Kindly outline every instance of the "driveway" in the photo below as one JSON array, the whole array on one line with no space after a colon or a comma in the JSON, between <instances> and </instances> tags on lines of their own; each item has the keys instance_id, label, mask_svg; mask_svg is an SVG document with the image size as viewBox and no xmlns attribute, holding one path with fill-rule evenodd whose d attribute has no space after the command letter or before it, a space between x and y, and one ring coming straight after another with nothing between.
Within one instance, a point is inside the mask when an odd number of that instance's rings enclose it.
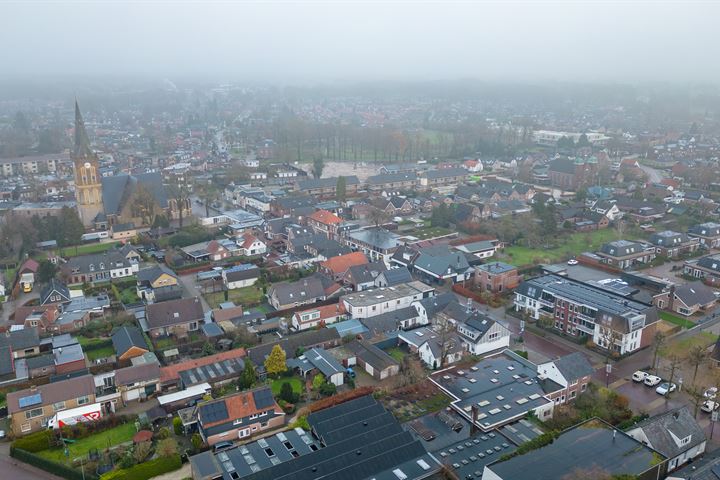
<instances>
[{"instance_id":1,"label":"driveway","mask_svg":"<svg viewBox=\"0 0 720 480\"><path fill-rule=\"evenodd\" d=\"M179 275L180 283L185 291L186 297L199 297L204 311L207 312L211 310L209 305L204 298L197 286L195 274L190 274L186 275Z\"/></svg>"}]
</instances>

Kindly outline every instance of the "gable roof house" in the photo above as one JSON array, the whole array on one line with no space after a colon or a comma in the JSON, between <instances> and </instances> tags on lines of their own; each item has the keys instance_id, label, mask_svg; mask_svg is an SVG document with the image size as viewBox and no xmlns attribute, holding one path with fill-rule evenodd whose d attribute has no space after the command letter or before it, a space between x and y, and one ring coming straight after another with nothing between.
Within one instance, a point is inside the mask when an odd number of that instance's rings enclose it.
<instances>
[{"instance_id":1,"label":"gable roof house","mask_svg":"<svg viewBox=\"0 0 720 480\"><path fill-rule=\"evenodd\" d=\"M457 323L457 331L466 350L473 355L484 355L501 349L508 348L511 334L510 330L489 316L480 312L474 312L473 315L462 323Z\"/></svg>"},{"instance_id":2,"label":"gable roof house","mask_svg":"<svg viewBox=\"0 0 720 480\"><path fill-rule=\"evenodd\" d=\"M239 254L245 256L250 256L261 255L267 252L267 245L250 232L246 231L239 235L235 240L239 248Z\"/></svg>"},{"instance_id":3,"label":"gable roof house","mask_svg":"<svg viewBox=\"0 0 720 480\"><path fill-rule=\"evenodd\" d=\"M112 279L132 276L139 271L139 267L137 263L132 263L118 250L108 250L108 252L72 257L60 267L63 275L67 280L68 285L76 285L87 283L94 285L100 283L108 282Z\"/></svg>"},{"instance_id":4,"label":"gable roof house","mask_svg":"<svg viewBox=\"0 0 720 480\"><path fill-rule=\"evenodd\" d=\"M411 282L413 279L407 267L401 266L402 267L393 268L380 272L374 279L374 287L387 287L394 286L399 284Z\"/></svg>"},{"instance_id":5,"label":"gable roof house","mask_svg":"<svg viewBox=\"0 0 720 480\"><path fill-rule=\"evenodd\" d=\"M295 331L300 331L307 330L334 323L346 319L347 315L341 303L337 303L303 310L299 310L293 313L290 322L290 328Z\"/></svg>"},{"instance_id":6,"label":"gable roof house","mask_svg":"<svg viewBox=\"0 0 720 480\"><path fill-rule=\"evenodd\" d=\"M341 291L341 287L330 278L321 274L317 273L293 282L283 282L272 284L268 289L267 294L268 302L277 310L283 310L302 305L310 304L328 299L337 294Z\"/></svg>"},{"instance_id":7,"label":"gable roof house","mask_svg":"<svg viewBox=\"0 0 720 480\"><path fill-rule=\"evenodd\" d=\"M368 264L368 258L361 252L354 252L347 254L330 258L319 265L319 270L332 278L333 280L338 281L342 279L351 267L364 265Z\"/></svg>"},{"instance_id":8,"label":"gable roof house","mask_svg":"<svg viewBox=\"0 0 720 480\"><path fill-rule=\"evenodd\" d=\"M647 419L637 424L626 432L626 433L640 442L659 452L668 459L668 473L704 454L706 446L706 438L704 430L697 422L686 405Z\"/></svg>"},{"instance_id":9,"label":"gable roof house","mask_svg":"<svg viewBox=\"0 0 720 480\"><path fill-rule=\"evenodd\" d=\"M702 311L707 311L715 305L717 298L713 289L700 281L696 281L676 286L671 292L670 309L685 316L689 316Z\"/></svg>"},{"instance_id":10,"label":"gable roof house","mask_svg":"<svg viewBox=\"0 0 720 480\"><path fill-rule=\"evenodd\" d=\"M406 172L388 173L380 175L376 175L368 177L366 182L368 190L371 192L379 192L384 191L399 192L405 190L412 190L417 186L418 180L417 174L413 171Z\"/></svg>"},{"instance_id":11,"label":"gable roof house","mask_svg":"<svg viewBox=\"0 0 720 480\"><path fill-rule=\"evenodd\" d=\"M553 387L547 396L557 404L562 404L572 401L579 395L586 390L591 380L595 370L584 355L578 351L538 365L537 371L539 379L544 382L547 379L562 387L561 389Z\"/></svg>"},{"instance_id":12,"label":"gable roof house","mask_svg":"<svg viewBox=\"0 0 720 480\"><path fill-rule=\"evenodd\" d=\"M673 258L697 251L700 247L700 238L689 236L683 233L667 230L659 232L650 235L649 242L656 247L657 254L669 258Z\"/></svg>"},{"instance_id":13,"label":"gable roof house","mask_svg":"<svg viewBox=\"0 0 720 480\"><path fill-rule=\"evenodd\" d=\"M434 247L421 249L418 256L412 261L412 269L422 277L432 282L443 283L447 278L453 283L462 282L472 277L474 273L474 269L470 267L467 259L463 253L459 252L453 252L445 245Z\"/></svg>"},{"instance_id":14,"label":"gable roof house","mask_svg":"<svg viewBox=\"0 0 720 480\"><path fill-rule=\"evenodd\" d=\"M275 401L269 387L262 387L254 390L235 393L216 400L200 403L196 409L199 432L205 442L209 445L213 445L219 441L241 439L250 437L264 431L282 426L285 422L285 414Z\"/></svg>"},{"instance_id":15,"label":"gable roof house","mask_svg":"<svg viewBox=\"0 0 720 480\"><path fill-rule=\"evenodd\" d=\"M69 290L65 284L55 278L51 278L47 285L42 289L40 296L40 305L55 304L69 302L70 300L70 294Z\"/></svg>"},{"instance_id":16,"label":"gable roof house","mask_svg":"<svg viewBox=\"0 0 720 480\"><path fill-rule=\"evenodd\" d=\"M464 346L460 335L453 331L445 333L439 333L431 329L426 329L430 333L424 337L418 346L417 351L420 358L429 368L433 369L444 368L461 360L464 353Z\"/></svg>"},{"instance_id":17,"label":"gable roof house","mask_svg":"<svg viewBox=\"0 0 720 480\"><path fill-rule=\"evenodd\" d=\"M306 378L311 372L319 372L325 377L326 381L337 386L343 385L345 369L334 357L322 348L312 348L305 351L298 357L288 361L288 368L299 370L302 376Z\"/></svg>"},{"instance_id":18,"label":"gable roof house","mask_svg":"<svg viewBox=\"0 0 720 480\"><path fill-rule=\"evenodd\" d=\"M358 365L363 368L366 372L375 378L381 380L398 374L400 366L398 362L392 357L376 346L364 340L354 340L343 347L348 351L351 352L351 356L345 360L348 366Z\"/></svg>"},{"instance_id":19,"label":"gable roof house","mask_svg":"<svg viewBox=\"0 0 720 480\"><path fill-rule=\"evenodd\" d=\"M655 258L656 254L655 247L634 241L622 240L618 240L609 242L603 245L597 253L603 260L606 264L622 269L627 269L639 263L649 263Z\"/></svg>"},{"instance_id":20,"label":"gable roof house","mask_svg":"<svg viewBox=\"0 0 720 480\"><path fill-rule=\"evenodd\" d=\"M185 298L152 304L146 307L146 316L145 320L148 334L152 337L157 337L170 335L177 337L186 337L189 332L199 330L201 324L204 319L204 314L202 305L198 297L192 298Z\"/></svg>"},{"instance_id":21,"label":"gable roof house","mask_svg":"<svg viewBox=\"0 0 720 480\"><path fill-rule=\"evenodd\" d=\"M317 234L321 234L330 239L336 238L338 234L338 226L342 223L342 219L330 211L321 209L316 211L310 215L307 219L308 226Z\"/></svg>"},{"instance_id":22,"label":"gable roof house","mask_svg":"<svg viewBox=\"0 0 720 480\"><path fill-rule=\"evenodd\" d=\"M720 248L720 224L712 222L709 222L690 226L687 233L690 237L698 238L701 244L708 248Z\"/></svg>"},{"instance_id":23,"label":"gable roof house","mask_svg":"<svg viewBox=\"0 0 720 480\"><path fill-rule=\"evenodd\" d=\"M427 190L450 185L457 185L463 182L469 173L466 169L460 167L443 168L421 172L419 180L419 186Z\"/></svg>"},{"instance_id":24,"label":"gable roof house","mask_svg":"<svg viewBox=\"0 0 720 480\"><path fill-rule=\"evenodd\" d=\"M296 189L301 192L311 195L326 196L335 196L338 177L329 177L327 178L298 180ZM360 184L357 176L352 175L350 176L345 176L346 188L346 195L354 195L357 191Z\"/></svg>"},{"instance_id":25,"label":"gable roof house","mask_svg":"<svg viewBox=\"0 0 720 480\"><path fill-rule=\"evenodd\" d=\"M229 290L247 287L255 284L259 279L261 275L261 271L255 264L240 264L223 270L221 274L225 287Z\"/></svg>"},{"instance_id":26,"label":"gable roof house","mask_svg":"<svg viewBox=\"0 0 720 480\"><path fill-rule=\"evenodd\" d=\"M347 269L342 278L343 284L355 291L363 291L374 287L376 278L387 269L384 262L379 261L377 262L367 263L360 265L354 265Z\"/></svg>"},{"instance_id":27,"label":"gable roof house","mask_svg":"<svg viewBox=\"0 0 720 480\"><path fill-rule=\"evenodd\" d=\"M7 331L0 334L0 348L6 347L12 359L20 359L34 356L40 354L40 339L38 329L33 327Z\"/></svg>"},{"instance_id":28,"label":"gable roof house","mask_svg":"<svg viewBox=\"0 0 720 480\"><path fill-rule=\"evenodd\" d=\"M181 298L182 292L177 275L164 265L160 264L147 268L142 269L137 272L137 283L136 288L138 297L150 303Z\"/></svg>"},{"instance_id":29,"label":"gable roof house","mask_svg":"<svg viewBox=\"0 0 720 480\"><path fill-rule=\"evenodd\" d=\"M130 326L123 326L118 328L112 333L111 338L116 357L119 362L126 361L136 357L141 356L150 351L141 330L136 327Z\"/></svg>"}]
</instances>

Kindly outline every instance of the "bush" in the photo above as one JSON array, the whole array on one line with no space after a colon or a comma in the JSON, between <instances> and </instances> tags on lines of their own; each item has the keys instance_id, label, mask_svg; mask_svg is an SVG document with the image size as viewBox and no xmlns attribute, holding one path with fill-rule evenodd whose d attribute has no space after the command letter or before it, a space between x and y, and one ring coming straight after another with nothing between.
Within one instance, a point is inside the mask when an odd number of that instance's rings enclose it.
<instances>
[{"instance_id":1,"label":"bush","mask_svg":"<svg viewBox=\"0 0 720 480\"><path fill-rule=\"evenodd\" d=\"M167 427L163 427L157 432L156 437L157 439L162 440L167 439L170 435L170 431Z\"/></svg>"},{"instance_id":2,"label":"bush","mask_svg":"<svg viewBox=\"0 0 720 480\"><path fill-rule=\"evenodd\" d=\"M288 403L295 403L296 399L296 396L293 390L292 386L290 382L284 382L281 386L279 397L283 400Z\"/></svg>"},{"instance_id":3,"label":"bush","mask_svg":"<svg viewBox=\"0 0 720 480\"><path fill-rule=\"evenodd\" d=\"M201 435L198 433L194 433L191 438L191 443L195 451L197 451L202 447L203 441Z\"/></svg>"},{"instance_id":4,"label":"bush","mask_svg":"<svg viewBox=\"0 0 720 480\"><path fill-rule=\"evenodd\" d=\"M337 392L337 388L335 384L328 382L324 382L319 388L319 393L322 395L327 397L333 395Z\"/></svg>"},{"instance_id":5,"label":"bush","mask_svg":"<svg viewBox=\"0 0 720 480\"><path fill-rule=\"evenodd\" d=\"M82 472L69 467L63 464L57 463L44 458L22 449L13 447L13 445L10 450L10 455L14 458L40 469L69 480L95 480L98 478L89 471L87 471L83 474Z\"/></svg>"},{"instance_id":6,"label":"bush","mask_svg":"<svg viewBox=\"0 0 720 480\"><path fill-rule=\"evenodd\" d=\"M518 350L514 350L514 354L515 353L519 356L525 359L528 359L528 352L526 351Z\"/></svg>"},{"instance_id":7,"label":"bush","mask_svg":"<svg viewBox=\"0 0 720 480\"><path fill-rule=\"evenodd\" d=\"M182 435L183 431L183 429L182 420L178 417L177 416L173 418L173 425L174 433L177 435Z\"/></svg>"},{"instance_id":8,"label":"bush","mask_svg":"<svg viewBox=\"0 0 720 480\"><path fill-rule=\"evenodd\" d=\"M169 457L162 457L145 462L126 469L122 469L114 470L105 474L100 477L101 480L145 480L169 472L179 469L182 465L180 455L176 455Z\"/></svg>"},{"instance_id":9,"label":"bush","mask_svg":"<svg viewBox=\"0 0 720 480\"><path fill-rule=\"evenodd\" d=\"M17 439L12 445L12 448L19 449L32 453L38 452L49 448L54 440L54 436L52 430L45 430L33 433Z\"/></svg>"},{"instance_id":10,"label":"bush","mask_svg":"<svg viewBox=\"0 0 720 480\"><path fill-rule=\"evenodd\" d=\"M306 431L310 431L310 426L308 421L307 420L307 416L298 416L295 422L291 423L290 426L292 428L301 428Z\"/></svg>"}]
</instances>

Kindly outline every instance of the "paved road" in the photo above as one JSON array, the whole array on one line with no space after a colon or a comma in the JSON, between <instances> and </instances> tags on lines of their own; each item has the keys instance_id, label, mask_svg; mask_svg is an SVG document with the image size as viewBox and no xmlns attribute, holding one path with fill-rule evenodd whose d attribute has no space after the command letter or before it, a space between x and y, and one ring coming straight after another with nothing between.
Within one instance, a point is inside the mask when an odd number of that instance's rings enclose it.
<instances>
[{"instance_id":1,"label":"paved road","mask_svg":"<svg viewBox=\"0 0 720 480\"><path fill-rule=\"evenodd\" d=\"M200 298L203 309L206 312L212 310L208 304L198 288L195 279L195 274L190 274L188 275L179 275L180 282L186 292L188 297L194 297L196 296Z\"/></svg>"},{"instance_id":2,"label":"paved road","mask_svg":"<svg viewBox=\"0 0 720 480\"><path fill-rule=\"evenodd\" d=\"M9 456L9 449L10 443L7 441L0 443L0 478L6 479L29 480L59 480L59 477L56 476L25 463L19 461Z\"/></svg>"},{"instance_id":3,"label":"paved road","mask_svg":"<svg viewBox=\"0 0 720 480\"><path fill-rule=\"evenodd\" d=\"M662 173L658 170L649 166L640 164L640 169L644 171L644 173L648 176L648 180L653 183L659 183L663 178Z\"/></svg>"}]
</instances>

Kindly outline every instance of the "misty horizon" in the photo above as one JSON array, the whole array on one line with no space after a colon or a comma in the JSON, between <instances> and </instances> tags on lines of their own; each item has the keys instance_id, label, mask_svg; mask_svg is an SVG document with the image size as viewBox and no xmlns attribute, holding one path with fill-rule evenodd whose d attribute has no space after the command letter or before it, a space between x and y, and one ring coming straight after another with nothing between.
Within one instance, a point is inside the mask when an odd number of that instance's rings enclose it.
<instances>
[{"instance_id":1,"label":"misty horizon","mask_svg":"<svg viewBox=\"0 0 720 480\"><path fill-rule=\"evenodd\" d=\"M719 4L588 3L543 3L537 2L427 3L393 2L388 4L343 2L277 3L134 3L29 2L5 4L0 8L6 21L0 39L7 47L3 54L4 78L13 80L74 77L181 78L273 83L279 85L353 83L380 81L407 82L442 81L463 79L515 83L575 82L610 83L657 82L719 84L720 66L706 59L706 53L716 42L713 23L720 13Z\"/></svg>"}]
</instances>

